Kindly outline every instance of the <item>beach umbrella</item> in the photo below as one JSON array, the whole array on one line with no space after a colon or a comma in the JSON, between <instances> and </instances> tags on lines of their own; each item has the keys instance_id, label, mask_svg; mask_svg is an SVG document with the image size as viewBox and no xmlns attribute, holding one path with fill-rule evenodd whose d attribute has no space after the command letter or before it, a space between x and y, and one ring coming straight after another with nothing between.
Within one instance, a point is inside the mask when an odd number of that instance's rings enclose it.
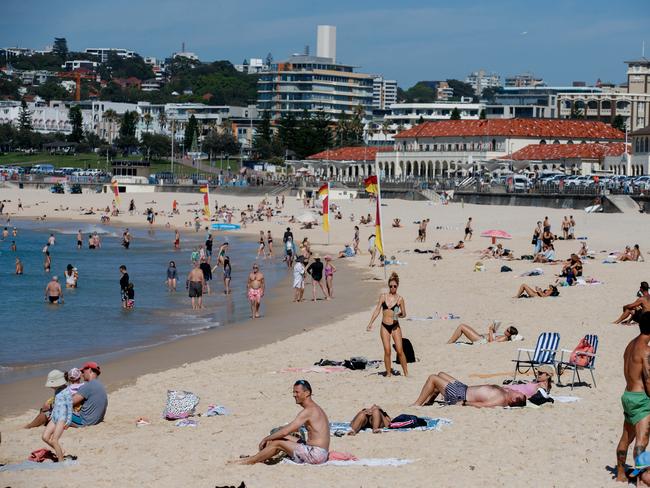
<instances>
[{"instance_id":1,"label":"beach umbrella","mask_svg":"<svg viewBox=\"0 0 650 488\"><path fill-rule=\"evenodd\" d=\"M316 217L313 213L309 212L305 212L305 213L301 215L296 219L301 223L308 223L312 222L313 223L317 222L317 218Z\"/></svg>"},{"instance_id":2,"label":"beach umbrella","mask_svg":"<svg viewBox=\"0 0 650 488\"><path fill-rule=\"evenodd\" d=\"M492 244L494 245L496 243L496 239L511 239L512 237L510 234L505 231L501 230L488 230L481 233L481 237L488 237L492 239Z\"/></svg>"}]
</instances>

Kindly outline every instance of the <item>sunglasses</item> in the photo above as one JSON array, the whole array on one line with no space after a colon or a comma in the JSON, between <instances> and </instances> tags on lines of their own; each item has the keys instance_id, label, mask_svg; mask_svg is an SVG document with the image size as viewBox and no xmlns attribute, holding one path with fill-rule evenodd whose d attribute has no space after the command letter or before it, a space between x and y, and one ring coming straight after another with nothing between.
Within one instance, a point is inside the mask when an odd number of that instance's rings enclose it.
<instances>
[{"instance_id":1,"label":"sunglasses","mask_svg":"<svg viewBox=\"0 0 650 488\"><path fill-rule=\"evenodd\" d=\"M398 288L398 286L396 285L389 285L389 289L390 287L391 289L394 288Z\"/></svg>"}]
</instances>

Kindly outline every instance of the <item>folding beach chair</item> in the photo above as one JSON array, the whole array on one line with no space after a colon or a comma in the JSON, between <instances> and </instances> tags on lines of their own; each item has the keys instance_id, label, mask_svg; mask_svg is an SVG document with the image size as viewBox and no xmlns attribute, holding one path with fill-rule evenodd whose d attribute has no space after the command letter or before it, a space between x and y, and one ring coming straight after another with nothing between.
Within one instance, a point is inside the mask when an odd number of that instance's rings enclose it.
<instances>
[{"instance_id":1,"label":"folding beach chair","mask_svg":"<svg viewBox=\"0 0 650 488\"><path fill-rule=\"evenodd\" d=\"M538 338L535 349L518 349L517 358L512 361L516 363L513 378L514 382L518 372L523 374L524 372L520 370L521 366L528 368L527 370L532 368L534 373L536 373L536 367L546 364L552 365L555 369L555 357L559 346L560 334L556 332L543 332Z\"/></svg>"},{"instance_id":2,"label":"folding beach chair","mask_svg":"<svg viewBox=\"0 0 650 488\"><path fill-rule=\"evenodd\" d=\"M592 347L594 352L592 353L578 351L575 353L579 356L588 356L590 359L586 366L581 366L571 362L570 361L571 350L561 349L561 357L559 362L557 362L558 380L558 385L561 385L560 380L560 371L572 370L573 372L571 386L571 391L574 388L576 375L579 383L582 383L579 373L579 370L589 370L591 375L594 388L596 385L594 374L596 356L599 342L598 336L594 334L589 334L584 337ZM568 357L566 361L564 359L565 352Z\"/></svg>"}]
</instances>

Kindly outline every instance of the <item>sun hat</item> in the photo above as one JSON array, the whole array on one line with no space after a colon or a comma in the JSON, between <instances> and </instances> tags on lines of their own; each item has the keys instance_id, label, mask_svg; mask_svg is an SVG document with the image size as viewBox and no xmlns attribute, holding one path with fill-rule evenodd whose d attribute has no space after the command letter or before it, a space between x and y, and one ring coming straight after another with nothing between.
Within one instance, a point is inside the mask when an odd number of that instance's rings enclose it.
<instances>
[{"instance_id":1,"label":"sun hat","mask_svg":"<svg viewBox=\"0 0 650 488\"><path fill-rule=\"evenodd\" d=\"M63 372L55 369L49 372L47 378L45 385L47 387L56 387L65 386L66 382Z\"/></svg>"},{"instance_id":2,"label":"sun hat","mask_svg":"<svg viewBox=\"0 0 650 488\"><path fill-rule=\"evenodd\" d=\"M332 260L332 257L329 255L325 255L324 258L324 260L328 261Z\"/></svg>"},{"instance_id":3,"label":"sun hat","mask_svg":"<svg viewBox=\"0 0 650 488\"><path fill-rule=\"evenodd\" d=\"M75 381L80 379L82 374L80 370L76 367L71 369L68 372L68 376L69 380Z\"/></svg>"},{"instance_id":4,"label":"sun hat","mask_svg":"<svg viewBox=\"0 0 650 488\"><path fill-rule=\"evenodd\" d=\"M635 462L635 470L630 473L630 477L635 477L646 470L650 465L650 451L644 451L636 457Z\"/></svg>"},{"instance_id":5,"label":"sun hat","mask_svg":"<svg viewBox=\"0 0 650 488\"><path fill-rule=\"evenodd\" d=\"M540 366L536 368L538 372L547 373L550 377L554 376L555 372L553 366L546 364Z\"/></svg>"},{"instance_id":6,"label":"sun hat","mask_svg":"<svg viewBox=\"0 0 650 488\"><path fill-rule=\"evenodd\" d=\"M91 361L89 361L84 364L80 370L83 371L86 369L90 369L94 370L97 374L97 375L101 374L100 366L95 362Z\"/></svg>"}]
</instances>

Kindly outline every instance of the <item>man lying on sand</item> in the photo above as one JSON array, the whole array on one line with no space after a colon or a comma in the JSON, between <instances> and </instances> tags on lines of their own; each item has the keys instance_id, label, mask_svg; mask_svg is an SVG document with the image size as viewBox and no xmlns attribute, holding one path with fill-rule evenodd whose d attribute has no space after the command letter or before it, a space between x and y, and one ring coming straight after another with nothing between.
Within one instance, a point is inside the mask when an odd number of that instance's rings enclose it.
<instances>
[{"instance_id":1,"label":"man lying on sand","mask_svg":"<svg viewBox=\"0 0 650 488\"><path fill-rule=\"evenodd\" d=\"M329 423L327 416L321 407L313 401L311 385L305 380L297 380L293 387L293 396L296 403L304 408L293 421L263 439L259 445L259 453L235 462L248 465L268 461L282 451L290 456L293 461L300 464L312 464L316 465L325 463L328 459L328 454L330 438ZM304 443L300 438L290 435L304 426L307 430L307 443Z\"/></svg>"},{"instance_id":2,"label":"man lying on sand","mask_svg":"<svg viewBox=\"0 0 650 488\"><path fill-rule=\"evenodd\" d=\"M638 319L641 313L650 312L650 297L649 286L647 282L643 281L640 285L639 291L640 295L638 299L631 303L623 306L623 312L619 318L614 321L615 324L628 323L628 324L632 321L638 322Z\"/></svg>"},{"instance_id":3,"label":"man lying on sand","mask_svg":"<svg viewBox=\"0 0 650 488\"><path fill-rule=\"evenodd\" d=\"M526 406L526 397L524 393L494 385L488 385L468 386L446 373L440 372L428 377L417 400L412 404L416 406L431 405L438 395L442 395L445 403L452 405L460 404L464 406L487 407Z\"/></svg>"}]
</instances>

